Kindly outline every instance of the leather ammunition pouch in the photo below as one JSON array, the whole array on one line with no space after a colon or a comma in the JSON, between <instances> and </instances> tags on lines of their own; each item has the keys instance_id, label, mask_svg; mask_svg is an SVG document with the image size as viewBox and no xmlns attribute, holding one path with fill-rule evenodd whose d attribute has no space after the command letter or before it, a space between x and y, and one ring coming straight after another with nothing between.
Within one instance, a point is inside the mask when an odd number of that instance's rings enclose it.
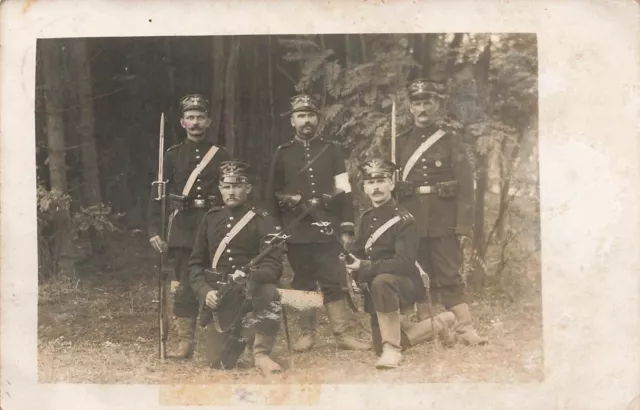
<instances>
[{"instance_id":1,"label":"leather ammunition pouch","mask_svg":"<svg viewBox=\"0 0 640 410\"><path fill-rule=\"evenodd\" d=\"M458 182L455 180L451 181L438 182L435 186L437 195L442 198L448 198L457 196L458 190Z\"/></svg>"}]
</instances>

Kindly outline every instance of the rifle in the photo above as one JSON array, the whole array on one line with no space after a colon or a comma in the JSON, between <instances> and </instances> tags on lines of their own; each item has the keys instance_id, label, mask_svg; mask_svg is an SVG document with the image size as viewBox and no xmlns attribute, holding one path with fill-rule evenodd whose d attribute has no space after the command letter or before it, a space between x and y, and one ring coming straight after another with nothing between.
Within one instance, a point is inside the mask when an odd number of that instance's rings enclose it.
<instances>
[{"instance_id":1,"label":"rifle","mask_svg":"<svg viewBox=\"0 0 640 410\"><path fill-rule=\"evenodd\" d=\"M158 311L159 333L159 356L161 361L166 360L166 344L168 337L168 316L167 297L165 265L166 252L159 253L158 274L158 286L159 298ZM166 240L165 224L166 208L166 183L163 173L164 149L164 113L161 114L159 141L159 150L158 179L152 183L152 189L157 187L157 196L153 199L160 201L161 211L160 236L163 241Z\"/></svg>"}]
</instances>

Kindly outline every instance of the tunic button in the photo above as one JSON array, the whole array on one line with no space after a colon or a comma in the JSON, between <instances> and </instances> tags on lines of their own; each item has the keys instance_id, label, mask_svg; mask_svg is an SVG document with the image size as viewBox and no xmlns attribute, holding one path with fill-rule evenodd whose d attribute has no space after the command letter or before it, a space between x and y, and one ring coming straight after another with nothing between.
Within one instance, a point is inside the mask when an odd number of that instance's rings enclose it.
<instances>
[{"instance_id":1,"label":"tunic button","mask_svg":"<svg viewBox=\"0 0 640 410\"><path fill-rule=\"evenodd\" d=\"M316 184L313 182L311 182L312 187L314 185Z\"/></svg>"},{"instance_id":2,"label":"tunic button","mask_svg":"<svg viewBox=\"0 0 640 410\"><path fill-rule=\"evenodd\" d=\"M426 162L426 159L424 158L421 159L422 162Z\"/></svg>"},{"instance_id":3,"label":"tunic button","mask_svg":"<svg viewBox=\"0 0 640 410\"><path fill-rule=\"evenodd\" d=\"M436 167L440 167L442 166L442 162L438 160L435 162Z\"/></svg>"},{"instance_id":4,"label":"tunic button","mask_svg":"<svg viewBox=\"0 0 640 410\"><path fill-rule=\"evenodd\" d=\"M234 218L235 217L231 216L230 215L229 220L233 220Z\"/></svg>"},{"instance_id":5,"label":"tunic button","mask_svg":"<svg viewBox=\"0 0 640 410\"><path fill-rule=\"evenodd\" d=\"M312 194L315 194L317 192L314 190L313 189Z\"/></svg>"},{"instance_id":6,"label":"tunic button","mask_svg":"<svg viewBox=\"0 0 640 410\"><path fill-rule=\"evenodd\" d=\"M197 154L196 159L200 159L200 156L198 155Z\"/></svg>"},{"instance_id":7,"label":"tunic button","mask_svg":"<svg viewBox=\"0 0 640 410\"><path fill-rule=\"evenodd\" d=\"M199 193L197 196L198 199L201 199L202 197L201 193L200 195Z\"/></svg>"},{"instance_id":8,"label":"tunic button","mask_svg":"<svg viewBox=\"0 0 640 410\"><path fill-rule=\"evenodd\" d=\"M234 269L235 271L236 265L232 265L232 269Z\"/></svg>"},{"instance_id":9,"label":"tunic button","mask_svg":"<svg viewBox=\"0 0 640 410\"><path fill-rule=\"evenodd\" d=\"M373 221L377 221L377 217L376 219L374 216Z\"/></svg>"},{"instance_id":10,"label":"tunic button","mask_svg":"<svg viewBox=\"0 0 640 410\"><path fill-rule=\"evenodd\" d=\"M229 228L231 227L231 224L227 224L226 227Z\"/></svg>"},{"instance_id":11,"label":"tunic button","mask_svg":"<svg viewBox=\"0 0 640 410\"><path fill-rule=\"evenodd\" d=\"M227 258L230 260L228 261L233 261L233 258L231 257Z\"/></svg>"},{"instance_id":12,"label":"tunic button","mask_svg":"<svg viewBox=\"0 0 640 410\"><path fill-rule=\"evenodd\" d=\"M226 252L229 253L232 251L229 249L227 249Z\"/></svg>"},{"instance_id":13,"label":"tunic button","mask_svg":"<svg viewBox=\"0 0 640 410\"><path fill-rule=\"evenodd\" d=\"M201 190L202 189L201 186L197 186L197 190Z\"/></svg>"},{"instance_id":14,"label":"tunic button","mask_svg":"<svg viewBox=\"0 0 640 410\"><path fill-rule=\"evenodd\" d=\"M309 171L311 172L314 170L311 168L309 168Z\"/></svg>"}]
</instances>

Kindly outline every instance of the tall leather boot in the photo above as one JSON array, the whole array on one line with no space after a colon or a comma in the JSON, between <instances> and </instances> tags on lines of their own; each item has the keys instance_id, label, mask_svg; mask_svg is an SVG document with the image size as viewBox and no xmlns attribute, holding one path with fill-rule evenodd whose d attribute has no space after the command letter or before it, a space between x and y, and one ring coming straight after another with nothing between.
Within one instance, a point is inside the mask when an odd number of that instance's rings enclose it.
<instances>
[{"instance_id":1,"label":"tall leather boot","mask_svg":"<svg viewBox=\"0 0 640 410\"><path fill-rule=\"evenodd\" d=\"M276 336L270 336L260 333L255 333L255 340L253 346L253 355L255 367L265 375L269 375L282 372L281 366L271 359L270 355L275 344L276 340Z\"/></svg>"},{"instance_id":2,"label":"tall leather boot","mask_svg":"<svg viewBox=\"0 0 640 410\"><path fill-rule=\"evenodd\" d=\"M317 318L317 312L316 308L309 309L300 311L299 318L299 325L301 329L301 337L293 345L293 350L297 352L302 352L310 350L315 343L315 337Z\"/></svg>"},{"instance_id":3,"label":"tall leather boot","mask_svg":"<svg viewBox=\"0 0 640 410\"><path fill-rule=\"evenodd\" d=\"M172 357L183 359L189 359L193 356L195 344L194 335L195 337L196 321L195 317L178 317L175 319L176 323L175 327L177 332L178 346Z\"/></svg>"},{"instance_id":4,"label":"tall leather boot","mask_svg":"<svg viewBox=\"0 0 640 410\"><path fill-rule=\"evenodd\" d=\"M249 334L245 335L247 341L245 347L244 351L237 363L237 368L248 368L252 367L254 363L253 358L254 353L253 348L255 341L255 334L252 330Z\"/></svg>"},{"instance_id":5,"label":"tall leather boot","mask_svg":"<svg viewBox=\"0 0 640 410\"><path fill-rule=\"evenodd\" d=\"M326 304L327 312L338 347L345 350L367 350L371 349L371 344L362 342L347 334L350 323L351 316L345 299L340 299L342 300L333 301Z\"/></svg>"},{"instance_id":6,"label":"tall leather boot","mask_svg":"<svg viewBox=\"0 0 640 410\"><path fill-rule=\"evenodd\" d=\"M388 313L376 312L382 341L382 353L375 365L377 369L390 369L398 367L402 358L401 347L401 329L400 312L398 311Z\"/></svg>"},{"instance_id":7,"label":"tall leather boot","mask_svg":"<svg viewBox=\"0 0 640 410\"><path fill-rule=\"evenodd\" d=\"M471 315L467 303L462 303L455 306L450 309L456 317L457 322L455 329L457 338L467 345L483 345L489 342L486 337L482 337L478 335L472 324Z\"/></svg>"},{"instance_id":8,"label":"tall leather boot","mask_svg":"<svg viewBox=\"0 0 640 410\"><path fill-rule=\"evenodd\" d=\"M444 346L449 347L453 345L455 340L454 336L451 332L451 328L454 324L455 320L454 314L450 312L446 312L436 315L433 319L433 325L431 318L423 320L403 330L403 348L414 346L428 340L432 340L437 335Z\"/></svg>"}]
</instances>

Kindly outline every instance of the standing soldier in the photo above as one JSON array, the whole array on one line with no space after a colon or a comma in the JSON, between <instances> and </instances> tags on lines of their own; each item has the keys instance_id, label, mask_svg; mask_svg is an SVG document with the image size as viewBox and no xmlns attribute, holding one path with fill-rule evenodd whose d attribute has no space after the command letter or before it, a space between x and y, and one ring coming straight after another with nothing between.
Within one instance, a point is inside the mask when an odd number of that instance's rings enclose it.
<instances>
[{"instance_id":1,"label":"standing soldier","mask_svg":"<svg viewBox=\"0 0 640 410\"><path fill-rule=\"evenodd\" d=\"M203 306L214 310L219 303L216 282L228 275L233 275L234 281L247 281L247 273L239 270L265 249L278 230L275 219L263 211L253 208L247 203L252 187L248 179L248 165L237 161L222 162L219 188L225 205L213 208L206 213L200 225L189 262L189 272L191 283ZM254 311L253 327L255 333L252 349L254 364L264 375L280 372L282 368L270 357L279 330L281 306L277 285L282 273L282 251L276 246L248 274L247 293L250 310ZM206 335L206 354L213 367L220 367L220 363L231 368L242 351L242 346L234 351L234 336L241 332L237 329L231 329L225 334L216 329L216 323L210 323ZM246 315L247 311L240 309L238 315ZM208 318L201 321L201 325L207 325Z\"/></svg>"},{"instance_id":2,"label":"standing soldier","mask_svg":"<svg viewBox=\"0 0 640 410\"><path fill-rule=\"evenodd\" d=\"M411 83L408 90L411 113L414 119L414 126L398 137L399 159L402 169L397 187L399 203L415 217L420 243L418 254L418 263L431 276L431 289L434 296L439 296L442 304L455 315L457 320L456 333L461 342L472 345L487 343L487 339L478 335L473 327L462 275L463 251L469 247L472 230L473 206L473 179L470 161L461 135L450 127L444 128L440 123L444 107L445 85L420 79Z\"/></svg>"},{"instance_id":3,"label":"standing soldier","mask_svg":"<svg viewBox=\"0 0 640 410\"><path fill-rule=\"evenodd\" d=\"M189 358L193 355L195 329L198 312L197 298L190 285L187 270L187 264L198 225L202 217L209 208L221 202L217 188L220 162L227 160L230 156L226 150L211 143L205 139L205 133L210 124L208 101L202 95L190 94L180 100L182 115L180 122L188 135L184 141L168 149L164 157L164 169L171 212L168 218L167 243L158 235L161 218L165 218L157 201L151 201L149 206L148 229L151 245L158 253L168 250L174 273L171 284L171 291L174 295L173 311L175 316L178 345L177 350L173 356L179 358Z\"/></svg>"},{"instance_id":4,"label":"standing soldier","mask_svg":"<svg viewBox=\"0 0 640 410\"><path fill-rule=\"evenodd\" d=\"M340 239L346 247L352 242L354 227L354 211L350 193L343 193L302 221L292 232L287 242L288 258L294 272L292 287L297 290L314 291L319 283L330 322L339 348L353 350L366 350L371 347L346 334L352 318L346 301L346 277L339 258L341 247L335 240L336 232L340 232ZM290 122L295 131L294 139L278 147L272 160L266 194L266 200L270 207L271 214L282 220L282 226L294 219L304 204L313 199L322 200L324 194L333 194L336 188L349 184L343 155L338 145L317 136L318 118L317 104L309 95L298 95L291 99ZM301 311L300 322L302 337L294 346L295 351L304 351L311 349L315 342L316 309Z\"/></svg>"},{"instance_id":5,"label":"standing soldier","mask_svg":"<svg viewBox=\"0 0 640 410\"><path fill-rule=\"evenodd\" d=\"M349 271L354 272L357 282L368 290L365 294L365 309L371 316L371 324L374 347L380 357L375 368L382 369L394 368L398 366L402 357L402 348L406 348L430 339L437 334L446 342L449 338L449 325L453 324L455 318L451 312L442 313L432 319L426 319L402 331L401 324L401 311L423 298L425 294L425 288L416 265L419 244L414 217L397 204L391 195L394 188L393 175L396 168L395 164L379 159L373 159L364 163L361 168L363 176L365 193L372 203L372 207L363 213L354 247L354 260L346 266Z\"/></svg>"}]
</instances>

